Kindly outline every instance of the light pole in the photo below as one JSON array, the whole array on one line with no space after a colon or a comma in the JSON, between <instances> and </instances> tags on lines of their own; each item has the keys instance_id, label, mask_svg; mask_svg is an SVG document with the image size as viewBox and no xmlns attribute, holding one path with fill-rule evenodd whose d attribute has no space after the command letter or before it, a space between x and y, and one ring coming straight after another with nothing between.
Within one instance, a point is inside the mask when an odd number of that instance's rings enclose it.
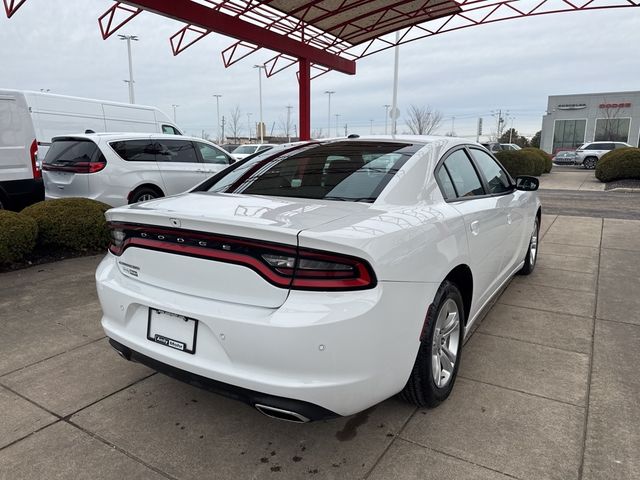
<instances>
[{"instance_id":1,"label":"light pole","mask_svg":"<svg viewBox=\"0 0 640 480\"><path fill-rule=\"evenodd\" d=\"M398 88L399 66L399 48L400 36L399 32L396 32L396 44L394 50L394 79L393 88L392 107L392 111L394 116L392 124L392 135L397 135L397 114L398 110L397 103Z\"/></svg>"},{"instance_id":2,"label":"light pole","mask_svg":"<svg viewBox=\"0 0 640 480\"><path fill-rule=\"evenodd\" d=\"M251 119L252 113L247 113L248 124L249 134L249 143L251 143L251 136L252 131L251 126Z\"/></svg>"},{"instance_id":3,"label":"light pole","mask_svg":"<svg viewBox=\"0 0 640 480\"><path fill-rule=\"evenodd\" d=\"M176 116L176 109L180 106L176 104L172 104L173 110L173 117L174 123L177 123Z\"/></svg>"},{"instance_id":4,"label":"light pole","mask_svg":"<svg viewBox=\"0 0 640 480\"><path fill-rule=\"evenodd\" d=\"M385 108L385 135L389 134L388 133L388 123L389 113L389 109L391 106L390 104L386 104L382 106L386 107Z\"/></svg>"},{"instance_id":5,"label":"light pole","mask_svg":"<svg viewBox=\"0 0 640 480\"><path fill-rule=\"evenodd\" d=\"M287 106L286 107L287 111L287 115L286 132L288 139L289 144L291 142L290 127L290 117L293 106L289 105Z\"/></svg>"},{"instance_id":6,"label":"light pole","mask_svg":"<svg viewBox=\"0 0 640 480\"><path fill-rule=\"evenodd\" d=\"M134 88L133 69L132 62L131 41L137 41L140 39L135 35L117 35L122 40L126 40L127 42L128 57L129 71L129 80L124 82L128 82L129 90L129 100L131 104L135 104Z\"/></svg>"},{"instance_id":7,"label":"light pole","mask_svg":"<svg viewBox=\"0 0 640 480\"><path fill-rule=\"evenodd\" d=\"M339 133L339 116L340 118L341 114L335 114L336 120L336 137L340 136Z\"/></svg>"},{"instance_id":8,"label":"light pole","mask_svg":"<svg viewBox=\"0 0 640 480\"><path fill-rule=\"evenodd\" d=\"M327 133L327 137L330 137L331 125L331 95L335 94L337 92L326 90L328 91L323 92L328 95L328 124L327 122L328 128Z\"/></svg>"},{"instance_id":9,"label":"light pole","mask_svg":"<svg viewBox=\"0 0 640 480\"><path fill-rule=\"evenodd\" d=\"M216 98L217 118L217 132L216 130L217 143L220 143L225 139L221 138L220 125L220 113L219 104L220 98L223 96L220 94L212 94L214 95L212 96Z\"/></svg>"},{"instance_id":10,"label":"light pole","mask_svg":"<svg viewBox=\"0 0 640 480\"><path fill-rule=\"evenodd\" d=\"M264 131L263 124L263 119L262 96L262 85L261 87L262 70L267 68L263 65L254 65L254 68L258 69L259 85L259 121L260 139L260 143L263 143L263 135Z\"/></svg>"}]
</instances>

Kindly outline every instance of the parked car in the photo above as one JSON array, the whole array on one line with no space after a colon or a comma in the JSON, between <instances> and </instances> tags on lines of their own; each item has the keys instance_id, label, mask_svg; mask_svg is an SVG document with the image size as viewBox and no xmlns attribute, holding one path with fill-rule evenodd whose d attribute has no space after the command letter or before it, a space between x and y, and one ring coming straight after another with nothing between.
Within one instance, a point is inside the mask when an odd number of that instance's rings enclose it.
<instances>
[{"instance_id":1,"label":"parked car","mask_svg":"<svg viewBox=\"0 0 640 480\"><path fill-rule=\"evenodd\" d=\"M40 165L38 159L38 144L33 123L29 114L29 107L24 96L0 91L0 209L10 209L18 211L27 206L44 198L44 190Z\"/></svg>"},{"instance_id":2,"label":"parked car","mask_svg":"<svg viewBox=\"0 0 640 480\"><path fill-rule=\"evenodd\" d=\"M604 154L614 149L627 148L632 146L624 142L602 141L596 142L588 142L579 147L575 152L575 165L581 165L587 169L595 169L598 161Z\"/></svg>"},{"instance_id":3,"label":"parked car","mask_svg":"<svg viewBox=\"0 0 640 480\"><path fill-rule=\"evenodd\" d=\"M561 165L575 165L576 159L576 155L575 151L562 151L556 153L552 160L554 164Z\"/></svg>"},{"instance_id":4,"label":"parked car","mask_svg":"<svg viewBox=\"0 0 640 480\"><path fill-rule=\"evenodd\" d=\"M481 145L491 152L493 153L504 150L504 149L500 143L494 142L484 142L486 143L481 143Z\"/></svg>"},{"instance_id":5,"label":"parked car","mask_svg":"<svg viewBox=\"0 0 640 480\"><path fill-rule=\"evenodd\" d=\"M185 381L246 402L268 416L299 422L356 413L400 392L404 398L420 406L433 407L448 397L456 378L463 342L482 312L515 273L529 274L536 265L541 208L536 192L538 181L532 177L512 178L494 157L478 144L452 137L400 136L334 140L297 145L237 163L183 195L107 211L112 242L96 273L97 289L103 311L102 324L110 342L120 355Z\"/></svg>"},{"instance_id":6,"label":"parked car","mask_svg":"<svg viewBox=\"0 0 640 480\"><path fill-rule=\"evenodd\" d=\"M112 206L119 206L184 192L235 162L230 155L214 144L198 138L159 134L82 134L55 137L45 158L43 168L46 199L68 197L85 197L104 202Z\"/></svg>"},{"instance_id":7,"label":"parked car","mask_svg":"<svg viewBox=\"0 0 640 480\"><path fill-rule=\"evenodd\" d=\"M517 150L521 150L521 148L519 145L511 143L504 143L500 144L503 150L513 150L513 151Z\"/></svg>"},{"instance_id":8,"label":"parked car","mask_svg":"<svg viewBox=\"0 0 640 480\"><path fill-rule=\"evenodd\" d=\"M224 149L224 150L230 153L238 147L240 146L240 144L226 143L219 146Z\"/></svg>"},{"instance_id":9,"label":"parked car","mask_svg":"<svg viewBox=\"0 0 640 480\"><path fill-rule=\"evenodd\" d=\"M231 154L236 160L240 160L245 158L256 153L260 153L272 149L276 144L248 144L238 146Z\"/></svg>"}]
</instances>

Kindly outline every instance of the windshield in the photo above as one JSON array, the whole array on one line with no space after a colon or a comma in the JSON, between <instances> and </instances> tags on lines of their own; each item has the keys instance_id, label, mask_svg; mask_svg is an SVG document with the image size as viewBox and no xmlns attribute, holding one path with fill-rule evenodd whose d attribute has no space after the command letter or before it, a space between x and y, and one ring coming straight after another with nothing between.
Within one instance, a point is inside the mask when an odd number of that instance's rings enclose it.
<instances>
[{"instance_id":1,"label":"windshield","mask_svg":"<svg viewBox=\"0 0 640 480\"><path fill-rule=\"evenodd\" d=\"M232 153L237 154L252 154L256 151L257 147L256 145L244 145L236 148Z\"/></svg>"},{"instance_id":2,"label":"windshield","mask_svg":"<svg viewBox=\"0 0 640 480\"><path fill-rule=\"evenodd\" d=\"M288 151L274 158L273 155L261 155L237 167L209 186L208 191L215 192L278 196L318 199L373 202L401 167L422 145L417 145L398 142L356 142L350 141L320 145L314 144L292 152Z\"/></svg>"}]
</instances>

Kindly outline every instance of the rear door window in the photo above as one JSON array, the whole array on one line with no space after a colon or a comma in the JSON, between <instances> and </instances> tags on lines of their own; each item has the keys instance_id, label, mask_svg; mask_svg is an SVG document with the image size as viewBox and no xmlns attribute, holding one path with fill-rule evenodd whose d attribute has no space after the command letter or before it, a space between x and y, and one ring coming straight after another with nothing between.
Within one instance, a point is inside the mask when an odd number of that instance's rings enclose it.
<instances>
[{"instance_id":1,"label":"rear door window","mask_svg":"<svg viewBox=\"0 0 640 480\"><path fill-rule=\"evenodd\" d=\"M157 154L156 158L158 162L191 163L199 163L199 158L196 152L193 142L184 140L163 140L156 140L157 146Z\"/></svg>"},{"instance_id":2,"label":"rear door window","mask_svg":"<svg viewBox=\"0 0 640 480\"><path fill-rule=\"evenodd\" d=\"M451 178L453 184L456 191L457 197L462 198L484 195L485 192L479 177L471 161L463 149L459 149L450 154L445 161L444 164Z\"/></svg>"},{"instance_id":3,"label":"rear door window","mask_svg":"<svg viewBox=\"0 0 640 480\"><path fill-rule=\"evenodd\" d=\"M125 141L121 141L111 142L110 145L119 157L126 161L143 162L155 162L156 160L157 147L153 140L127 140Z\"/></svg>"}]
</instances>

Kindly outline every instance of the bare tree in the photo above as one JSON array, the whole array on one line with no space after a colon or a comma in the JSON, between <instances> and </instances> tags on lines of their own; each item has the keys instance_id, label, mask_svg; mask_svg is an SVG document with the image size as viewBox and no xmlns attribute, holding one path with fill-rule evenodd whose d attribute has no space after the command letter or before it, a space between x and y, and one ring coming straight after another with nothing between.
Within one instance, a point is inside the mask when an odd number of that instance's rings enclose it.
<instances>
[{"instance_id":1,"label":"bare tree","mask_svg":"<svg viewBox=\"0 0 640 480\"><path fill-rule=\"evenodd\" d=\"M240 108L236 105L234 109L231 111L229 123L229 127L233 138L237 141L240 132L241 126L241 116L242 114Z\"/></svg>"},{"instance_id":2,"label":"bare tree","mask_svg":"<svg viewBox=\"0 0 640 480\"><path fill-rule=\"evenodd\" d=\"M408 113L408 118L405 120L407 125L413 134L422 135L426 135L430 134L440 126L443 118L443 114L437 110L432 109L429 105L425 106L410 105Z\"/></svg>"},{"instance_id":3,"label":"bare tree","mask_svg":"<svg viewBox=\"0 0 640 480\"><path fill-rule=\"evenodd\" d=\"M284 138L290 138L293 127L293 122L291 118L286 116L281 116L279 119L278 124L278 128L282 133Z\"/></svg>"},{"instance_id":4,"label":"bare tree","mask_svg":"<svg viewBox=\"0 0 640 480\"><path fill-rule=\"evenodd\" d=\"M321 128L317 129L314 129L311 133L311 138L314 139L322 138L323 136L323 129Z\"/></svg>"}]
</instances>

